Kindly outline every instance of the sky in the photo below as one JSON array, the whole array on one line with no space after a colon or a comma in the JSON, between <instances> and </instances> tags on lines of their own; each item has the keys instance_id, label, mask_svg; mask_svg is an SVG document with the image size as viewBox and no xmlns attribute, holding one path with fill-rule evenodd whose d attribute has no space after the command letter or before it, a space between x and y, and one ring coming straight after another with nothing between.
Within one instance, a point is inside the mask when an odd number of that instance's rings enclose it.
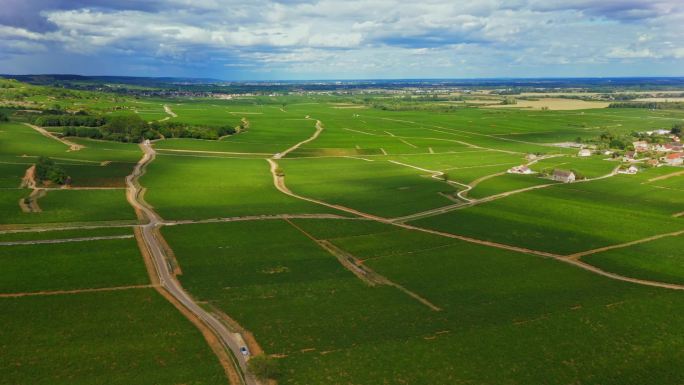
<instances>
[{"instance_id":1,"label":"sky","mask_svg":"<svg viewBox=\"0 0 684 385\"><path fill-rule=\"evenodd\" d=\"M684 0L423 0L419 1L373 0L76 0L0 0L0 73L17 74L56 73L103 75L195 77L238 80L432 78L680 76L684 76Z\"/></svg>"}]
</instances>

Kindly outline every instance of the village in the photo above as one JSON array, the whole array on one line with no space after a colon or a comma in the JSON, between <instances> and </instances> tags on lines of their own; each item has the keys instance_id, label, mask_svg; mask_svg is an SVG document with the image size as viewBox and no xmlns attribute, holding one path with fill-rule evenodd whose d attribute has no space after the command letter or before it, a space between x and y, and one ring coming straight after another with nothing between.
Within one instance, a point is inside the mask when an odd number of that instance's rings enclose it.
<instances>
[{"instance_id":1,"label":"village","mask_svg":"<svg viewBox=\"0 0 684 385\"><path fill-rule=\"evenodd\" d=\"M637 133L640 140L633 141L626 151L608 149L600 150L594 144L580 145L573 144L572 147L579 147L576 157L585 158L602 155L610 157L603 160L623 162L616 169L615 174L625 174L632 175L638 173L641 168L660 167L665 165L670 166L684 166L684 146L675 130L659 129ZM529 163L512 167L506 173L526 175L539 174L540 177L564 183L571 183L584 178L575 171L555 168L549 172L537 172L528 167L541 158L535 154L528 154L526 158Z\"/></svg>"}]
</instances>

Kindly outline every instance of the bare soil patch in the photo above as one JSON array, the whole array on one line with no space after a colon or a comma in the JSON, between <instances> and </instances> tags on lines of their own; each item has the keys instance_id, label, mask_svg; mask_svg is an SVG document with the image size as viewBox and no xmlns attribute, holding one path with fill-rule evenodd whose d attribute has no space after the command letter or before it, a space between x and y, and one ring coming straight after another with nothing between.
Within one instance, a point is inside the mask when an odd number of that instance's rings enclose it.
<instances>
[{"instance_id":1,"label":"bare soil patch","mask_svg":"<svg viewBox=\"0 0 684 385\"><path fill-rule=\"evenodd\" d=\"M537 100L517 100L517 104L502 105L500 104L483 106L483 108L513 108L536 109L541 109L545 107L551 110L572 110L589 109L606 108L611 103L605 102L592 102L574 99L554 98L544 98Z\"/></svg>"}]
</instances>

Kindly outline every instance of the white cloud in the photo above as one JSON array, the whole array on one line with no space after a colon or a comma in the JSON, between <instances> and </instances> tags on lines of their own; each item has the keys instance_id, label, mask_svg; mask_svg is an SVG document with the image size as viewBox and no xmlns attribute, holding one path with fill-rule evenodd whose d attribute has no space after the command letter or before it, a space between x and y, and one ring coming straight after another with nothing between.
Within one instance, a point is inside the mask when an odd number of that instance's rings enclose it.
<instances>
[{"instance_id":1,"label":"white cloud","mask_svg":"<svg viewBox=\"0 0 684 385\"><path fill-rule=\"evenodd\" d=\"M467 75L470 70L486 73L515 68L541 68L552 66L608 65L626 60L639 61L677 60L684 56L684 4L679 0L490 0L459 2L444 0L424 0L418 4L397 0L321 0L280 2L269 0L151 0L126 10L119 1L116 6L106 7L107 0L99 0L93 9L81 7L44 10L39 15L53 28L42 32L0 24L0 52L39 50L47 45L74 53L118 55L162 60L187 65L216 61L233 68L279 66L285 71L309 71L324 72L348 70L404 73L406 68L422 71L421 77L436 69L443 72L453 67L453 76Z\"/></svg>"}]
</instances>

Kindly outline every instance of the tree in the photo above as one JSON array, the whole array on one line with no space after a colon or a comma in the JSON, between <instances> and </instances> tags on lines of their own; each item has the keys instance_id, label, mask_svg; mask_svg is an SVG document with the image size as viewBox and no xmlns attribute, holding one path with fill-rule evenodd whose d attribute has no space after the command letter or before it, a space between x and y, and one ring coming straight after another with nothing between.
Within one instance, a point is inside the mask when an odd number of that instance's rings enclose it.
<instances>
[{"instance_id":1,"label":"tree","mask_svg":"<svg viewBox=\"0 0 684 385\"><path fill-rule=\"evenodd\" d=\"M9 117L8 113L4 111L0 111L0 122L4 122L9 121Z\"/></svg>"},{"instance_id":2,"label":"tree","mask_svg":"<svg viewBox=\"0 0 684 385\"><path fill-rule=\"evenodd\" d=\"M502 100L501 104L504 105L513 105L517 104L517 100L513 97L506 97Z\"/></svg>"},{"instance_id":3,"label":"tree","mask_svg":"<svg viewBox=\"0 0 684 385\"><path fill-rule=\"evenodd\" d=\"M678 136L681 135L682 131L682 130L684 127L684 123L680 122L674 123L671 129L671 133Z\"/></svg>"},{"instance_id":4,"label":"tree","mask_svg":"<svg viewBox=\"0 0 684 385\"><path fill-rule=\"evenodd\" d=\"M59 184L63 184L67 181L68 177L66 173L63 168L58 165L52 160L46 157L39 157L36 164L35 173L35 177L38 182L44 182L48 181Z\"/></svg>"},{"instance_id":5,"label":"tree","mask_svg":"<svg viewBox=\"0 0 684 385\"><path fill-rule=\"evenodd\" d=\"M132 114L126 115L118 115L108 118L108 122L103 128L103 135L105 139L116 140L127 142L140 142L143 138L143 133L149 129L147 124L140 116Z\"/></svg>"},{"instance_id":6,"label":"tree","mask_svg":"<svg viewBox=\"0 0 684 385\"><path fill-rule=\"evenodd\" d=\"M259 355L251 358L248 362L248 370L254 375L258 378L262 380L273 379L277 379L279 377L280 373L278 362L273 358L265 355Z\"/></svg>"}]
</instances>

